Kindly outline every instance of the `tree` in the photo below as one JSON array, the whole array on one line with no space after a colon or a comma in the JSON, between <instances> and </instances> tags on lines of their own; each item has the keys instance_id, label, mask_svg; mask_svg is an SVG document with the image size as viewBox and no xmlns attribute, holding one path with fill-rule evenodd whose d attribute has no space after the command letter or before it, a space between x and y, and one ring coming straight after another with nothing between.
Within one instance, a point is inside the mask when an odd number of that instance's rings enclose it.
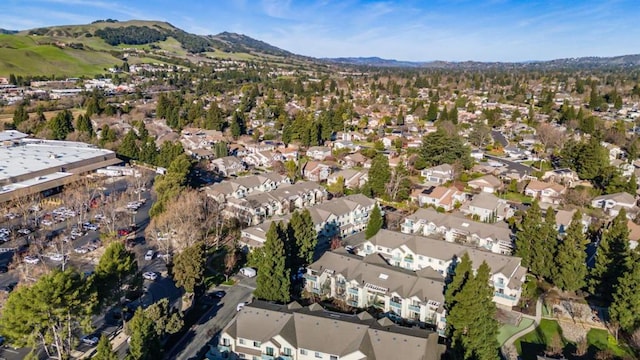
<instances>
[{"instance_id":1,"label":"tree","mask_svg":"<svg viewBox=\"0 0 640 360\"><path fill-rule=\"evenodd\" d=\"M132 318L126 325L126 333L130 336L129 345L129 352L126 359L133 360L151 360L161 358L161 343L153 320L146 315L142 307L139 307Z\"/></svg>"},{"instance_id":2,"label":"tree","mask_svg":"<svg viewBox=\"0 0 640 360\"><path fill-rule=\"evenodd\" d=\"M145 316L153 322L157 335L161 338L167 334L175 334L182 328L184 323L181 315L178 311L173 311L170 307L168 298L162 298L145 309Z\"/></svg>"},{"instance_id":3,"label":"tree","mask_svg":"<svg viewBox=\"0 0 640 360\"><path fill-rule=\"evenodd\" d=\"M98 360L118 360L118 356L113 350L110 342L107 336L103 334L100 338L96 350L96 354L91 358Z\"/></svg>"},{"instance_id":4,"label":"tree","mask_svg":"<svg viewBox=\"0 0 640 360\"><path fill-rule=\"evenodd\" d=\"M469 134L469 140L475 147L483 148L491 143L491 131L489 127L485 125L483 121L476 121L472 127L471 131Z\"/></svg>"},{"instance_id":5,"label":"tree","mask_svg":"<svg viewBox=\"0 0 640 360\"><path fill-rule=\"evenodd\" d=\"M438 114L438 106L437 102L433 101L429 104L429 105L426 116L426 120L429 121L433 122L437 120Z\"/></svg>"},{"instance_id":6,"label":"tree","mask_svg":"<svg viewBox=\"0 0 640 360\"><path fill-rule=\"evenodd\" d=\"M64 110L57 113L55 117L49 121L49 127L52 133L53 139L58 140L65 140L68 134L74 131L73 124L73 117L72 113L68 110Z\"/></svg>"},{"instance_id":7,"label":"tree","mask_svg":"<svg viewBox=\"0 0 640 360\"><path fill-rule=\"evenodd\" d=\"M366 239L371 238L377 234L384 224L384 220L382 216L381 210L377 204L375 204L371 212L369 220L365 231L365 235Z\"/></svg>"},{"instance_id":8,"label":"tree","mask_svg":"<svg viewBox=\"0 0 640 360\"><path fill-rule=\"evenodd\" d=\"M632 261L632 255L629 246L629 231L627 224L626 212L623 208L620 212L603 232L597 249L595 263L589 275L589 287L590 291L601 296L609 302L613 299L614 290L617 286L618 279L630 270Z\"/></svg>"},{"instance_id":9,"label":"tree","mask_svg":"<svg viewBox=\"0 0 640 360\"><path fill-rule=\"evenodd\" d=\"M557 245L557 238L558 234L556 229L555 216L555 212L552 207L548 207L546 211L544 223L539 226L540 235L532 237L531 251L532 255L529 260L531 273L546 279L551 279L553 266Z\"/></svg>"},{"instance_id":10,"label":"tree","mask_svg":"<svg viewBox=\"0 0 640 360\"><path fill-rule=\"evenodd\" d=\"M374 196L381 196L386 193L386 186L390 179L391 175L388 158L382 154L377 154L373 159L368 174L369 179L368 183L372 191Z\"/></svg>"},{"instance_id":11,"label":"tree","mask_svg":"<svg viewBox=\"0 0 640 360\"><path fill-rule=\"evenodd\" d=\"M257 286L254 295L257 298L269 301L275 301L283 303L287 303L290 299L290 295L289 291L291 286L290 271L286 266L286 261L285 240L286 234L280 222L272 222L271 226L266 234L266 240L262 249L262 256L258 265Z\"/></svg>"},{"instance_id":12,"label":"tree","mask_svg":"<svg viewBox=\"0 0 640 360\"><path fill-rule=\"evenodd\" d=\"M94 133L94 131L92 123L89 117L85 115L79 114L76 120L75 127L77 131L86 133L87 134L91 137L93 137Z\"/></svg>"},{"instance_id":13,"label":"tree","mask_svg":"<svg viewBox=\"0 0 640 360\"><path fill-rule=\"evenodd\" d=\"M490 268L484 261L478 269L475 276L470 274L468 279L455 296L455 302L447 316L447 322L452 339L454 350L462 353L465 359L492 360L497 358L498 348L497 338L498 330L498 324L495 318L497 310L496 305L493 301L493 288L489 285L490 277Z\"/></svg>"},{"instance_id":14,"label":"tree","mask_svg":"<svg viewBox=\"0 0 640 360\"><path fill-rule=\"evenodd\" d=\"M165 205L176 197L186 186L188 174L191 172L192 163L188 156L183 154L175 158L168 167L166 174L158 177L154 183L154 189L158 195L158 200L154 203L149 212L152 217L156 216L165 211Z\"/></svg>"},{"instance_id":15,"label":"tree","mask_svg":"<svg viewBox=\"0 0 640 360\"><path fill-rule=\"evenodd\" d=\"M515 245L515 252L522 260L522 266L530 268L532 259L534 255L533 250L533 244L541 244L543 235L541 230L542 220L541 210L537 202L534 201L524 215L522 221L517 226Z\"/></svg>"},{"instance_id":16,"label":"tree","mask_svg":"<svg viewBox=\"0 0 640 360\"><path fill-rule=\"evenodd\" d=\"M619 324L621 328L629 333L631 333L640 327L640 291L638 291L638 279L640 279L640 262L636 261L631 263L631 268L618 279L613 295L613 301L609 309L610 317Z\"/></svg>"},{"instance_id":17,"label":"tree","mask_svg":"<svg viewBox=\"0 0 640 360\"><path fill-rule=\"evenodd\" d=\"M575 291L585 286L585 278L587 274L585 244L586 246L586 240L582 230L582 224L581 220L582 216L580 211L576 211L568 228L565 236L560 243L557 254L555 258L556 264L556 272L553 276L553 283L561 289L567 291Z\"/></svg>"},{"instance_id":18,"label":"tree","mask_svg":"<svg viewBox=\"0 0 640 360\"><path fill-rule=\"evenodd\" d=\"M28 120L29 120L29 115L26 109L26 106L24 102L20 102L16 108L13 115L13 123L14 127L17 127L22 123Z\"/></svg>"},{"instance_id":19,"label":"tree","mask_svg":"<svg viewBox=\"0 0 640 360\"><path fill-rule=\"evenodd\" d=\"M106 248L95 269L95 282L100 300L103 306L109 305L120 301L124 292L123 287L137 271L138 267L134 254L126 249L123 243L119 241L112 241Z\"/></svg>"},{"instance_id":20,"label":"tree","mask_svg":"<svg viewBox=\"0 0 640 360\"><path fill-rule=\"evenodd\" d=\"M315 249L317 244L318 236L315 229L311 215L308 209L305 209L301 212L295 211L292 216L288 224L291 228L293 239L295 242L295 253L291 255L296 257L295 258L293 270L297 271L298 267L306 267L312 262Z\"/></svg>"},{"instance_id":21,"label":"tree","mask_svg":"<svg viewBox=\"0 0 640 360\"><path fill-rule=\"evenodd\" d=\"M137 142L138 139L135 131L131 130L126 134L118 148L118 154L122 155L131 159L138 159L140 150L138 147Z\"/></svg>"},{"instance_id":22,"label":"tree","mask_svg":"<svg viewBox=\"0 0 640 360\"><path fill-rule=\"evenodd\" d=\"M214 153L216 158L219 158L228 156L228 150L227 145L224 141L220 141L215 144L214 149Z\"/></svg>"},{"instance_id":23,"label":"tree","mask_svg":"<svg viewBox=\"0 0 640 360\"><path fill-rule=\"evenodd\" d=\"M284 163L285 170L288 178L295 182L298 176L298 166L295 161L291 160L286 160Z\"/></svg>"},{"instance_id":24,"label":"tree","mask_svg":"<svg viewBox=\"0 0 640 360\"><path fill-rule=\"evenodd\" d=\"M411 188L412 184L409 178L409 173L403 162L400 162L393 170L391 175L390 180L386 187L387 189L386 193L390 200L398 202L404 201L408 199L411 192Z\"/></svg>"},{"instance_id":25,"label":"tree","mask_svg":"<svg viewBox=\"0 0 640 360\"><path fill-rule=\"evenodd\" d=\"M203 242L199 242L186 248L175 257L173 271L174 280L176 281L176 286L185 288L185 292L194 293L197 286L201 285L204 279L204 275L206 258L205 250Z\"/></svg>"},{"instance_id":26,"label":"tree","mask_svg":"<svg viewBox=\"0 0 640 360\"><path fill-rule=\"evenodd\" d=\"M27 346L37 349L42 345L49 356L59 359L69 358L70 353L75 346L76 334L89 332L91 325L91 318L96 300L95 292L91 290L90 282L75 271L70 269L63 271L56 269L44 275L31 285L23 285L14 290L9 296L3 308L2 317L0 317L0 331L9 341L19 346Z\"/></svg>"},{"instance_id":27,"label":"tree","mask_svg":"<svg viewBox=\"0 0 640 360\"><path fill-rule=\"evenodd\" d=\"M445 294L445 308L449 310L455 306L456 300L456 296L462 288L473 275L472 268L472 264L469 256L466 251L462 256L460 260L455 267L454 274L451 281L446 285Z\"/></svg>"},{"instance_id":28,"label":"tree","mask_svg":"<svg viewBox=\"0 0 640 360\"><path fill-rule=\"evenodd\" d=\"M470 148L464 144L463 139L455 133L449 134L440 126L437 131L429 134L423 138L423 142L420 151L421 157L426 161L429 166L434 166L442 164L452 164L457 161L461 162L465 169L471 168L473 161L470 155Z\"/></svg>"}]
</instances>

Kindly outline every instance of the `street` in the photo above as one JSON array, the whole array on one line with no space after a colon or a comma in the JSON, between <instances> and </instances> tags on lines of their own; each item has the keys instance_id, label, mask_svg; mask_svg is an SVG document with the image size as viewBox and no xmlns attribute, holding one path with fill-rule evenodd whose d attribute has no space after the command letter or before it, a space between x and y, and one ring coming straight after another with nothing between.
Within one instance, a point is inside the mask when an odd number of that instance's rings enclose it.
<instances>
[{"instance_id":1,"label":"street","mask_svg":"<svg viewBox=\"0 0 640 360\"><path fill-rule=\"evenodd\" d=\"M233 277L238 281L233 287L225 287L223 286L211 291L223 290L227 292L224 297L208 311L202 315L200 319L180 340L173 349L167 351L164 358L181 360L194 359L202 359L204 355L208 350L208 344L212 344L217 345L217 336L219 331L231 321L236 314L237 303L249 301L253 290L255 290L256 278L247 278L241 275Z\"/></svg>"}]
</instances>

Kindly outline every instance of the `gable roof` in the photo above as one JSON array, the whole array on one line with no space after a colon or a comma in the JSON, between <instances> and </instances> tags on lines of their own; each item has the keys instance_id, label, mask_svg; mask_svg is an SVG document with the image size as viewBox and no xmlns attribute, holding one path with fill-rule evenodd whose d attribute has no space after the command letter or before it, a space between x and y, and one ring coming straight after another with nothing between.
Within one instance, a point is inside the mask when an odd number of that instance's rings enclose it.
<instances>
[{"instance_id":1,"label":"gable roof","mask_svg":"<svg viewBox=\"0 0 640 360\"><path fill-rule=\"evenodd\" d=\"M432 208L424 208L417 211L413 214L407 217L407 219L428 223L432 223L437 227L445 227L448 229L454 229L460 232L471 235L475 234L482 238L491 238L501 240L506 240L510 239L511 233L506 223L493 223L493 224L475 221L465 218L459 213L448 214L438 212Z\"/></svg>"},{"instance_id":2,"label":"gable roof","mask_svg":"<svg viewBox=\"0 0 640 360\"><path fill-rule=\"evenodd\" d=\"M502 185L502 182L496 177L490 174L475 179L468 182L469 185L475 185L480 186L484 184L486 184L493 187L498 187Z\"/></svg>"},{"instance_id":3,"label":"gable roof","mask_svg":"<svg viewBox=\"0 0 640 360\"><path fill-rule=\"evenodd\" d=\"M484 209L492 209L492 210L497 208L499 203L499 199L494 195L490 193L482 192L473 197L473 198L469 204L469 208L470 206L476 207Z\"/></svg>"}]
</instances>

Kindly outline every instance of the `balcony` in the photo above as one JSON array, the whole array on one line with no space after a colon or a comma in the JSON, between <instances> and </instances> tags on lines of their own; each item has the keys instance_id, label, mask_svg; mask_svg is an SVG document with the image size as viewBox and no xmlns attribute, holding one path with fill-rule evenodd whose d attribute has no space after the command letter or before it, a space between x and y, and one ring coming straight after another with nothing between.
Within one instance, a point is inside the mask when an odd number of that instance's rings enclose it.
<instances>
[{"instance_id":1,"label":"balcony","mask_svg":"<svg viewBox=\"0 0 640 360\"><path fill-rule=\"evenodd\" d=\"M391 307L400 308L402 307L402 304L400 302L396 302L392 300L390 300L390 302L389 302Z\"/></svg>"},{"instance_id":2,"label":"balcony","mask_svg":"<svg viewBox=\"0 0 640 360\"><path fill-rule=\"evenodd\" d=\"M420 313L420 306L414 305L409 305L408 307L410 311L417 312L415 313Z\"/></svg>"},{"instance_id":3,"label":"balcony","mask_svg":"<svg viewBox=\"0 0 640 360\"><path fill-rule=\"evenodd\" d=\"M348 288L348 293L350 294L357 295L359 294L359 290L356 288Z\"/></svg>"},{"instance_id":4,"label":"balcony","mask_svg":"<svg viewBox=\"0 0 640 360\"><path fill-rule=\"evenodd\" d=\"M412 257L406 257L405 256L404 261L408 263L412 263L414 262L414 258Z\"/></svg>"},{"instance_id":5,"label":"balcony","mask_svg":"<svg viewBox=\"0 0 640 360\"><path fill-rule=\"evenodd\" d=\"M347 304L350 306L354 307L358 307L359 305L357 300L349 300L348 299Z\"/></svg>"},{"instance_id":6,"label":"balcony","mask_svg":"<svg viewBox=\"0 0 640 360\"><path fill-rule=\"evenodd\" d=\"M499 289L504 289L505 285L505 283L503 282L494 282L494 288Z\"/></svg>"},{"instance_id":7,"label":"balcony","mask_svg":"<svg viewBox=\"0 0 640 360\"><path fill-rule=\"evenodd\" d=\"M274 356L270 355L262 354L261 359L264 360L275 360L276 358Z\"/></svg>"},{"instance_id":8,"label":"balcony","mask_svg":"<svg viewBox=\"0 0 640 360\"><path fill-rule=\"evenodd\" d=\"M508 300L515 301L516 301L516 297L514 296L507 295L496 291L495 293L494 291L494 296L497 296Z\"/></svg>"},{"instance_id":9,"label":"balcony","mask_svg":"<svg viewBox=\"0 0 640 360\"><path fill-rule=\"evenodd\" d=\"M293 357L292 356L284 355L279 355L278 360L293 360Z\"/></svg>"},{"instance_id":10,"label":"balcony","mask_svg":"<svg viewBox=\"0 0 640 360\"><path fill-rule=\"evenodd\" d=\"M231 352L231 350L230 346L220 345L218 345L218 350L220 353L224 353L227 352L227 353Z\"/></svg>"},{"instance_id":11,"label":"balcony","mask_svg":"<svg viewBox=\"0 0 640 360\"><path fill-rule=\"evenodd\" d=\"M306 274L306 273L302 276L308 281L316 282L317 280L317 276L312 275L308 274Z\"/></svg>"}]
</instances>

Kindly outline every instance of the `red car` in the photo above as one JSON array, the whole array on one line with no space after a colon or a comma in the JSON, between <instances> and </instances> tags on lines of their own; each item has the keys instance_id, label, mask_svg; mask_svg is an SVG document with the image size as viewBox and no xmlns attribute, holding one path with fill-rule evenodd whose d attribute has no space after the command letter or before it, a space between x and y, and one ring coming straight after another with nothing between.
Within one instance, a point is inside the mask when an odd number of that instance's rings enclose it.
<instances>
[{"instance_id":1,"label":"red car","mask_svg":"<svg viewBox=\"0 0 640 360\"><path fill-rule=\"evenodd\" d=\"M132 229L128 229L124 228L122 229L118 229L117 234L121 237L130 235L133 231Z\"/></svg>"}]
</instances>

